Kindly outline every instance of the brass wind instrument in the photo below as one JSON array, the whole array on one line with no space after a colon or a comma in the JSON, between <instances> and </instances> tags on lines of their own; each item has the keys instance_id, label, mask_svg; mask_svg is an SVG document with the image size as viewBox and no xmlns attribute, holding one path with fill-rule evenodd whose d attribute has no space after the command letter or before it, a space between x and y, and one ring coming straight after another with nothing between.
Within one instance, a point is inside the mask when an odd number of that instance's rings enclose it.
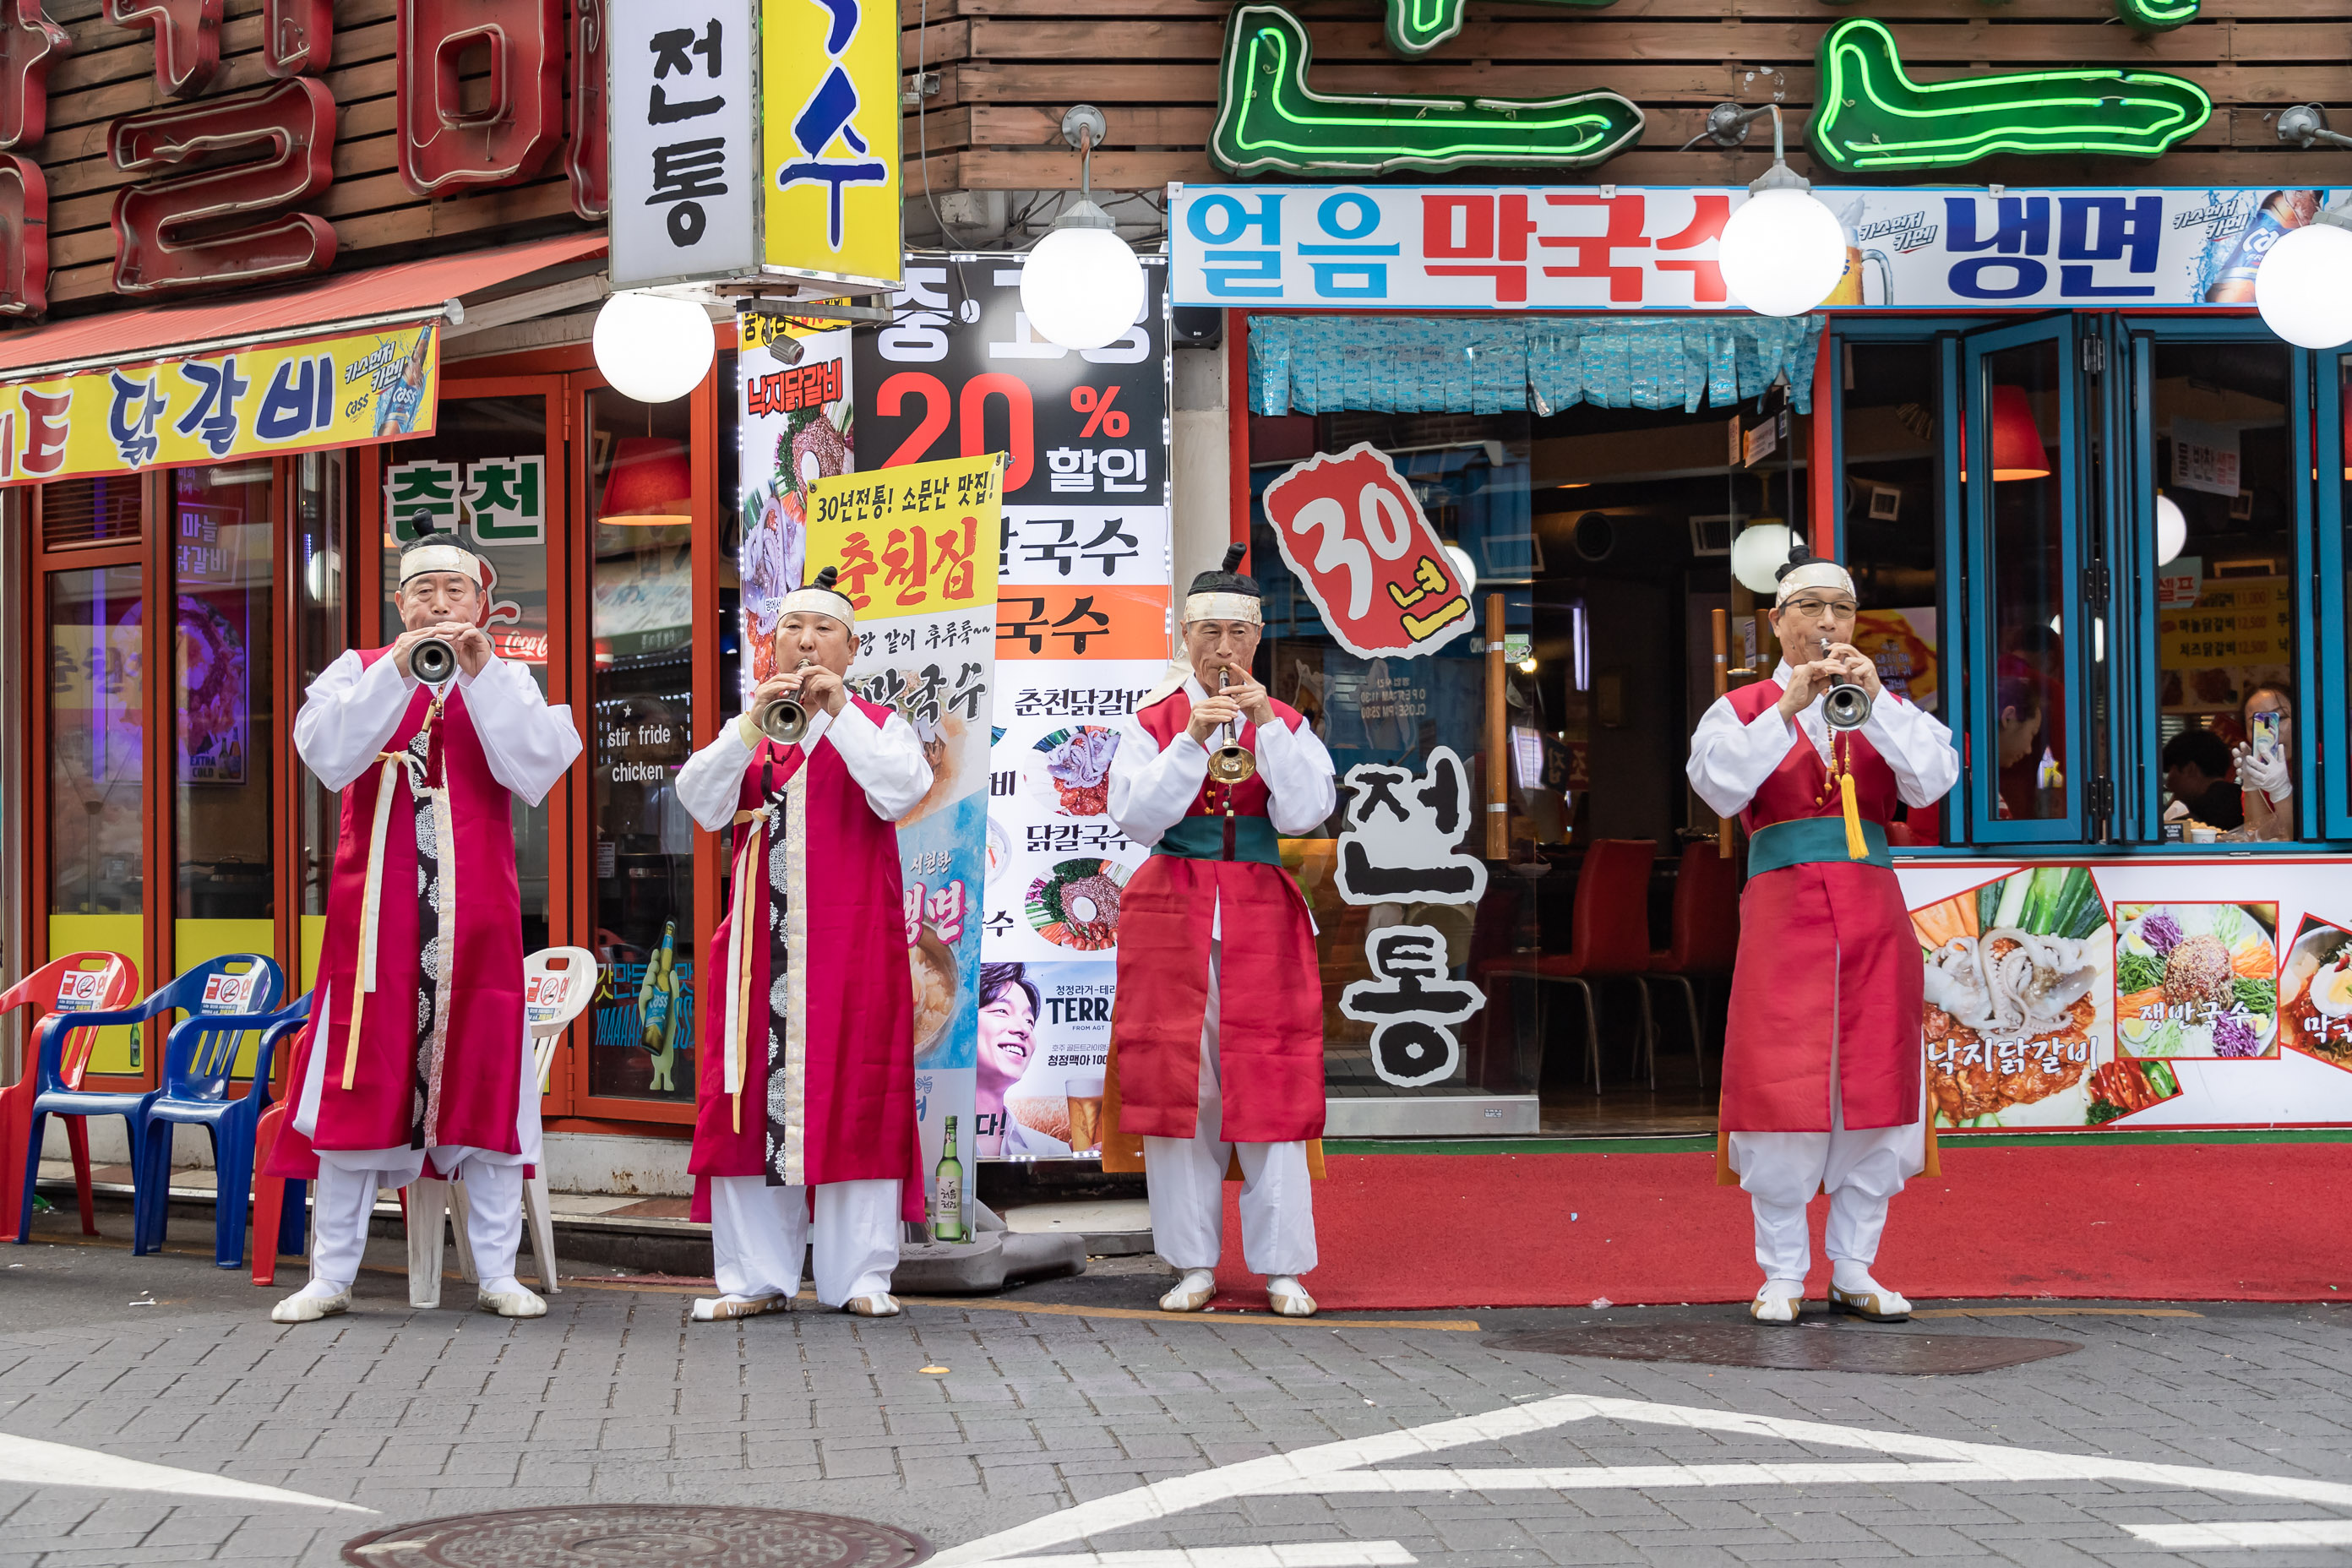
<instances>
[{"instance_id":1,"label":"brass wind instrument","mask_svg":"<svg viewBox=\"0 0 2352 1568\"><path fill-rule=\"evenodd\" d=\"M794 695L780 695L761 703L754 711L752 717L755 726L780 745L792 745L801 741L808 728L808 713ZM814 658L803 657L794 668L795 673L814 664Z\"/></svg>"},{"instance_id":2,"label":"brass wind instrument","mask_svg":"<svg viewBox=\"0 0 2352 1568\"><path fill-rule=\"evenodd\" d=\"M1251 778L1258 769L1254 754L1239 744L1235 726L1229 722L1223 729L1223 743L1211 752L1207 768L1208 775L1216 782L1231 786ZM1220 666L1218 691L1223 692L1230 682L1230 666Z\"/></svg>"},{"instance_id":3,"label":"brass wind instrument","mask_svg":"<svg viewBox=\"0 0 2352 1568\"><path fill-rule=\"evenodd\" d=\"M1824 720L1831 728L1838 730L1858 729L1867 722L1872 711L1872 700L1864 688L1849 679L1832 686L1824 698ZM1831 646L1831 638L1821 637L1822 656L1826 658Z\"/></svg>"},{"instance_id":4,"label":"brass wind instrument","mask_svg":"<svg viewBox=\"0 0 2352 1568\"><path fill-rule=\"evenodd\" d=\"M432 637L412 646L409 654L409 669L420 681L436 686L447 679L455 670L457 661L453 645L446 638Z\"/></svg>"}]
</instances>

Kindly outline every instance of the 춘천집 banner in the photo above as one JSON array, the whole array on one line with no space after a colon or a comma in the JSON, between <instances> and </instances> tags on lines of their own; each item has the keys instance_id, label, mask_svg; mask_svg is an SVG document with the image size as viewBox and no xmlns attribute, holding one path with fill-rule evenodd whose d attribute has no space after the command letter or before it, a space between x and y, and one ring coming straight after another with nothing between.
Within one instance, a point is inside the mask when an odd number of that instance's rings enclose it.
<instances>
[{"instance_id":1,"label":"\ucd98\ucc9c\uc9d1 banner","mask_svg":"<svg viewBox=\"0 0 2352 1568\"><path fill-rule=\"evenodd\" d=\"M172 466L196 466L432 435L436 414L438 341L431 321L113 366L0 385L0 487Z\"/></svg>"},{"instance_id":2,"label":"\ucd98\ucc9c\uc9d1 banner","mask_svg":"<svg viewBox=\"0 0 2352 1568\"><path fill-rule=\"evenodd\" d=\"M934 1234L941 1231L941 1208L952 1196L967 1236L971 1226L970 1184L939 1173L949 1118L958 1124L957 1160L967 1170L972 1156L971 1137L995 665L996 556L992 545L1001 528L1001 458L990 454L817 479L807 487L809 558L840 568L836 586L856 607L858 647L848 679L857 695L897 710L915 730L933 773L932 789L898 826L915 1009L914 1043L917 1100Z\"/></svg>"},{"instance_id":3,"label":"\ucd98\ucc9c\uc9d1 banner","mask_svg":"<svg viewBox=\"0 0 2352 1568\"><path fill-rule=\"evenodd\" d=\"M1717 261L1717 236L1748 193L1741 187L1222 185L1171 186L1169 222L1174 304L1278 310L1732 310ZM2280 235L2352 208L2352 190L2142 187L1989 190L1816 186L1845 231L1848 268L1823 309L2168 308L2252 303L2254 271Z\"/></svg>"},{"instance_id":4,"label":"\ucd98\ucc9c\uc9d1 banner","mask_svg":"<svg viewBox=\"0 0 2352 1568\"><path fill-rule=\"evenodd\" d=\"M1925 1048L1927 1102L1940 1130L2270 1127L2352 1122L2352 900L2337 862L2259 856L2213 861L2168 857L2118 863L2012 867L1907 861L1897 868L1926 968Z\"/></svg>"}]
</instances>

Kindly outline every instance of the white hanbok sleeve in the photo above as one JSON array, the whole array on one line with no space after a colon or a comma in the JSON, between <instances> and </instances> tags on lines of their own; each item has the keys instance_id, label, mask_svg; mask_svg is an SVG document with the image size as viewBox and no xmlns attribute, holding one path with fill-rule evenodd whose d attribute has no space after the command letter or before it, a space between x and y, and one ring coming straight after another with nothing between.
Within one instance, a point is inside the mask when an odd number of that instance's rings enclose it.
<instances>
[{"instance_id":1,"label":"white hanbok sleeve","mask_svg":"<svg viewBox=\"0 0 2352 1568\"><path fill-rule=\"evenodd\" d=\"M677 798L701 828L714 832L722 831L731 825L740 799L742 776L753 760L757 742L745 737L746 721L740 717L725 724L712 741L698 751L681 767L675 784Z\"/></svg>"},{"instance_id":2,"label":"white hanbok sleeve","mask_svg":"<svg viewBox=\"0 0 2352 1568\"><path fill-rule=\"evenodd\" d=\"M1862 731L1896 774L1901 798L1912 807L1925 807L1942 798L1958 780L1959 759L1948 728L1931 713L1889 694L1875 701Z\"/></svg>"},{"instance_id":3,"label":"white hanbok sleeve","mask_svg":"<svg viewBox=\"0 0 2352 1568\"><path fill-rule=\"evenodd\" d=\"M885 821L896 822L912 811L930 791L934 776L922 751L921 742L904 717L894 710L879 726L854 702L846 702L840 713L831 719L820 742L829 740L839 752L853 778L864 788L869 806Z\"/></svg>"},{"instance_id":4,"label":"white hanbok sleeve","mask_svg":"<svg viewBox=\"0 0 2352 1568\"><path fill-rule=\"evenodd\" d=\"M1786 757L1793 744L1803 743L1797 726L1780 714L1777 705L1767 708L1753 720L1742 724L1727 697L1716 699L1701 718L1693 737L1685 773L1693 788L1718 816L1734 816L1748 805L1759 788Z\"/></svg>"},{"instance_id":5,"label":"white hanbok sleeve","mask_svg":"<svg viewBox=\"0 0 2352 1568\"><path fill-rule=\"evenodd\" d=\"M1268 815L1277 835L1297 837L1313 832L1328 819L1337 803L1335 767L1322 742L1303 719L1293 728L1280 723L1256 726L1255 755L1270 793Z\"/></svg>"},{"instance_id":6,"label":"white hanbok sleeve","mask_svg":"<svg viewBox=\"0 0 2352 1568\"><path fill-rule=\"evenodd\" d=\"M1180 731L1163 749L1131 714L1118 725L1119 742L1112 761L1108 795L1108 812L1127 837L1147 848L1154 845L1190 811L1206 779L1208 751L1187 732Z\"/></svg>"},{"instance_id":7,"label":"white hanbok sleeve","mask_svg":"<svg viewBox=\"0 0 2352 1568\"><path fill-rule=\"evenodd\" d=\"M584 748L567 705L549 706L530 671L520 662L493 658L477 676L457 675L493 777L528 805L537 806Z\"/></svg>"},{"instance_id":8,"label":"white hanbok sleeve","mask_svg":"<svg viewBox=\"0 0 2352 1568\"><path fill-rule=\"evenodd\" d=\"M364 666L357 650L342 653L310 685L294 725L294 742L299 757L327 789L340 794L377 763L378 755L402 723L416 683L404 676L389 656Z\"/></svg>"}]
</instances>

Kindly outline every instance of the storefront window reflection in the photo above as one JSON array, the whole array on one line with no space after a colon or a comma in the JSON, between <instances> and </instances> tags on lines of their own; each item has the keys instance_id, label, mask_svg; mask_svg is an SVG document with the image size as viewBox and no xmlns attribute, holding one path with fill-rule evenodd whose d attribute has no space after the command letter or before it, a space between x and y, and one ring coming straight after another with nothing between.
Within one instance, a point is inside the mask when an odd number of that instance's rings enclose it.
<instances>
[{"instance_id":1,"label":"storefront window reflection","mask_svg":"<svg viewBox=\"0 0 2352 1568\"><path fill-rule=\"evenodd\" d=\"M1989 454L1990 492L1987 508L1992 521L1989 548L1995 621L1996 705L2005 719L1990 815L2010 819L2063 818L2068 815L2066 707L2069 694L2068 638L2076 629L2064 625L2064 488L2059 473L2061 354L2055 340L2008 347L1985 355L1979 408L1985 409L1988 428L1980 442L1970 433L1970 445Z\"/></svg>"},{"instance_id":2,"label":"storefront window reflection","mask_svg":"<svg viewBox=\"0 0 2352 1568\"><path fill-rule=\"evenodd\" d=\"M47 575L48 942L52 955L87 949L119 951L139 963L142 952L145 696L141 569L127 565L53 573ZM108 1031L92 1056L92 1071L120 1073L140 1068L139 1037L133 1031Z\"/></svg>"},{"instance_id":3,"label":"storefront window reflection","mask_svg":"<svg viewBox=\"0 0 2352 1568\"><path fill-rule=\"evenodd\" d=\"M607 998L598 1005L589 1080L591 1093L686 1100L693 1095L697 933L693 914L694 824L674 793L677 770L692 754L693 618L688 403L643 405L607 389L590 393L587 506L593 521L594 672L589 729L594 847L595 943L606 966Z\"/></svg>"},{"instance_id":4,"label":"storefront window reflection","mask_svg":"<svg viewBox=\"0 0 2352 1568\"><path fill-rule=\"evenodd\" d=\"M392 444L384 448L383 563L380 640L389 642L402 630L395 603L398 551L425 527L454 534L481 553L494 574L488 629L501 657L522 663L546 690L548 677L548 503L545 398L526 396L443 400L438 409L436 435L427 439ZM517 800L513 811L525 952L549 944L548 804L528 806Z\"/></svg>"},{"instance_id":5,"label":"storefront window reflection","mask_svg":"<svg viewBox=\"0 0 2352 1568\"><path fill-rule=\"evenodd\" d=\"M174 800L177 867L173 963L181 972L225 952L269 952L274 949L271 756L279 738L273 695L273 532L270 510L272 464L262 459L175 471L171 475L173 575L176 592L173 654L175 686Z\"/></svg>"}]
</instances>

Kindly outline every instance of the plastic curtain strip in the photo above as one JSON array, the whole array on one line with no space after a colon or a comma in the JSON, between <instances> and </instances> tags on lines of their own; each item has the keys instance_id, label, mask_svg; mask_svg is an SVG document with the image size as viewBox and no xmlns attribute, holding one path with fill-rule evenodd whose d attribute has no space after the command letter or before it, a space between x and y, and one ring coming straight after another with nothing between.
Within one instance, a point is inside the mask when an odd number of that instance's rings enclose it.
<instances>
[{"instance_id":1,"label":"plastic curtain strip","mask_svg":"<svg viewBox=\"0 0 2352 1568\"><path fill-rule=\"evenodd\" d=\"M1251 316L1249 406L1259 415L1342 411L1490 414L1521 410L1550 412L1578 404L1652 409L1726 406L1760 395L1785 374L1795 410L1808 413L1816 350L1825 317L1418 319L1410 317Z\"/></svg>"}]
</instances>

